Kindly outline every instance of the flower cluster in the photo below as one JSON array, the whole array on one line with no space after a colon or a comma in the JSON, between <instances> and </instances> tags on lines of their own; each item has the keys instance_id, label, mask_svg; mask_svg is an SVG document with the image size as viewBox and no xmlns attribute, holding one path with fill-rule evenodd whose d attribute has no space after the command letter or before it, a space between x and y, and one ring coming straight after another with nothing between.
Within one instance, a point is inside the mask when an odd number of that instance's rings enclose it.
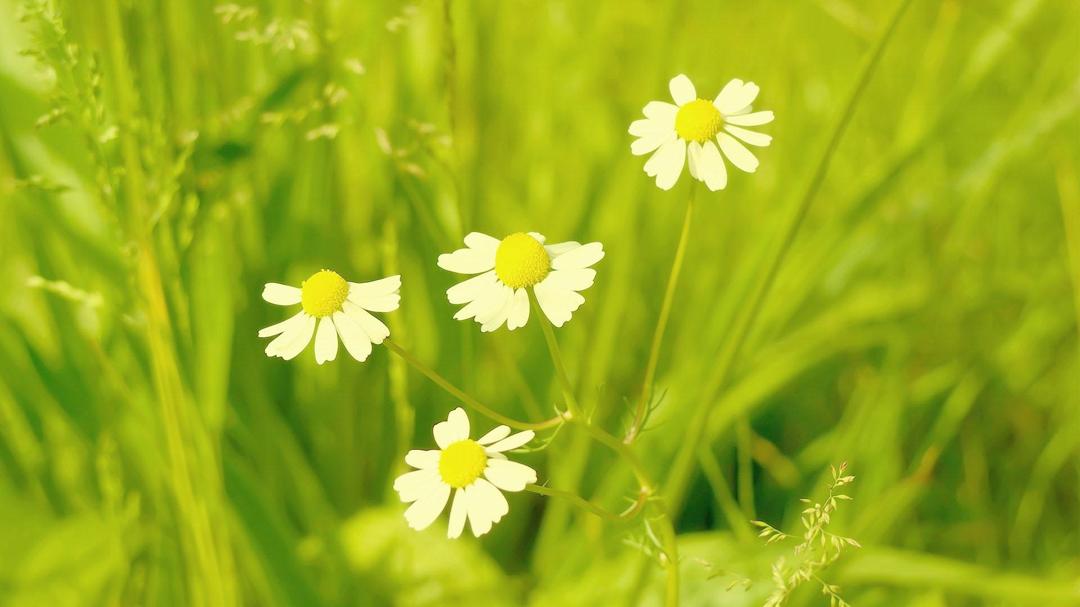
<instances>
[{"instance_id":1,"label":"flower cluster","mask_svg":"<svg viewBox=\"0 0 1080 607\"><path fill-rule=\"evenodd\" d=\"M448 303L461 306L452 318L475 321L483 332L494 332L505 325L510 332L527 325L532 308L554 327L562 327L586 301L581 293L592 286L597 274L593 267L606 256L602 243L561 242L550 244L537 232L514 232L502 239L473 231L464 238L464 247L438 257L437 267L470 277L446 290ZM535 485L538 476L532 468L507 458L506 453L524 446L535 437L532 429L512 434L509 425L499 425L476 440L470 438L470 422L464 410L458 407L432 429L437 449L408 451L404 462L415 469L397 478L393 485L403 502L410 504L403 514L410 527L419 530L429 527L451 501L447 537L460 537L467 521L474 536L486 534L510 509L502 491L518 492ZM673 188L686 165L692 177L714 191L725 188L728 180L726 161L744 172L755 173L759 161L746 146L769 146L770 136L746 129L772 122L773 112L752 110L760 89L754 83L733 79L711 100L699 98L692 82L681 74L668 83L674 104L655 100L643 107L645 118L632 122L628 132L638 138L630 145L633 155L651 154L643 169L663 191ZM400 355L409 356L389 341L390 329L373 314L397 311L400 302L401 276L392 276L369 282L351 283L333 270L322 269L301 282L299 287L268 282L261 296L270 304L301 307L292 317L259 331L259 337L272 338L264 350L268 356L291 360L300 354L313 339L316 364L336 360L339 340L353 359L365 362L376 345L387 343ZM498 420L502 415L485 408L479 411Z\"/></svg>"}]
</instances>

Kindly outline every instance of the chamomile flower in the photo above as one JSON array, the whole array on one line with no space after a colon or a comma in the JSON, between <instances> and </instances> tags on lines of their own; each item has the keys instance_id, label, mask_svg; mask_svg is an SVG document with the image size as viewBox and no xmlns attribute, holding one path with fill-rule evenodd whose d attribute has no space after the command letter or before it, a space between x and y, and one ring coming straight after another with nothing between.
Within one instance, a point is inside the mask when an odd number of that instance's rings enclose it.
<instances>
[{"instance_id":1,"label":"chamomile flower","mask_svg":"<svg viewBox=\"0 0 1080 607\"><path fill-rule=\"evenodd\" d=\"M458 408L449 413L447 420L432 427L438 450L410 450L405 459L407 464L417 469L396 478L394 487L403 502L411 503L404 515L411 529L421 530L430 526L443 510L453 493L447 534L450 539L460 537L467 519L474 535L478 537L484 534L509 511L508 502L500 491L521 492L528 484L536 482L536 472L528 466L508 460L503 452L523 446L534 437L532 430L511 434L511 429L504 425L498 426L477 440L469 439L470 425L465 410Z\"/></svg>"},{"instance_id":2,"label":"chamomile flower","mask_svg":"<svg viewBox=\"0 0 1080 607\"><path fill-rule=\"evenodd\" d=\"M267 283L262 294L263 299L270 303L283 306L300 304L302 309L289 319L259 331L259 337L275 337L265 349L266 355L290 360L303 351L314 336L315 361L319 364L336 359L339 336L351 356L361 363L371 354L373 344L380 344L390 335L389 328L369 312L389 312L397 309L399 304L400 275L365 283L349 283L334 271L323 269L304 280L299 288L275 283Z\"/></svg>"},{"instance_id":3,"label":"chamomile flower","mask_svg":"<svg viewBox=\"0 0 1080 607\"><path fill-rule=\"evenodd\" d=\"M759 164L757 158L744 144L761 147L771 144L771 136L742 128L764 125L775 119L772 111L752 112L752 104L760 91L756 84L736 79L730 80L713 100L698 98L694 85L687 76L680 74L670 81L669 88L675 104L659 101L651 101L642 109L646 118L631 122L629 133L639 138L630 145L633 155L653 154L643 167L648 176L656 177L656 185L665 191L674 187L686 163L692 177L703 182L713 191L723 189L727 183L727 172L724 157L736 167L748 173L755 172Z\"/></svg>"},{"instance_id":4,"label":"chamomile flower","mask_svg":"<svg viewBox=\"0 0 1080 607\"><path fill-rule=\"evenodd\" d=\"M556 327L565 324L585 300L579 292L589 288L593 283L596 272L589 268L604 257L603 245L597 241L583 245L576 242L565 242L545 246L545 236L534 232L512 234L501 240L474 231L464 238L465 248L438 257L438 266L452 272L477 275L448 289L447 296L451 304L465 304L453 317L458 320L475 319L484 332L494 331L505 323L510 331L523 326L528 322L530 307L527 289L532 289L543 313Z\"/></svg>"}]
</instances>

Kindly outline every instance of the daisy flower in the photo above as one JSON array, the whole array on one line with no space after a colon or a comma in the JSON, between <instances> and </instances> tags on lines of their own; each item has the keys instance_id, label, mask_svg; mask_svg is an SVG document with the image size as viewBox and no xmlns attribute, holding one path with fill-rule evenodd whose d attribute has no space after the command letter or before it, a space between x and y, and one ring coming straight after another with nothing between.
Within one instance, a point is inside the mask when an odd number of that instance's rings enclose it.
<instances>
[{"instance_id":1,"label":"daisy flower","mask_svg":"<svg viewBox=\"0 0 1080 607\"><path fill-rule=\"evenodd\" d=\"M530 307L527 289L531 288L544 315L556 326L562 327L585 300L579 292L592 286L596 272L589 268L604 257L603 245L597 241L583 245L576 242L565 242L544 246L545 236L534 232L512 234L501 240L475 231L464 238L465 248L438 257L438 266L452 272L477 275L448 289L447 296L451 304L465 304L453 317L458 320L474 318L484 332L494 331L505 323L510 331L523 326L528 322Z\"/></svg>"},{"instance_id":2,"label":"daisy flower","mask_svg":"<svg viewBox=\"0 0 1080 607\"><path fill-rule=\"evenodd\" d=\"M536 472L528 466L508 460L503 452L523 446L535 436L533 431L524 431L511 435L511 429L504 425L498 426L477 440L469 439L470 425L465 411L460 407L450 412L446 421L433 426L433 434L439 450L410 450L405 459L407 464L417 469L396 478L394 487L403 502L411 503L404 515L411 529L422 530L430 526L443 510L453 491L447 535L450 539L460 537L467 518L474 536L478 537L488 532L509 510L507 502L501 491L521 492L528 484L536 482Z\"/></svg>"},{"instance_id":3,"label":"daisy flower","mask_svg":"<svg viewBox=\"0 0 1080 607\"><path fill-rule=\"evenodd\" d=\"M670 81L669 88L675 104L658 101L649 102L642 111L646 117L630 124L629 133L639 138L630 145L633 155L653 154L643 167L648 176L655 177L657 186L665 191L671 189L681 174L684 164L688 164L691 177L703 182L713 191L723 189L728 182L724 156L736 167L748 173L756 172L759 162L745 144L762 147L771 144L771 136L741 128L767 124L775 118L772 111L752 112L752 104L760 90L756 84L736 79L729 81L712 101L698 98L693 84L687 76L680 74Z\"/></svg>"},{"instance_id":4,"label":"daisy flower","mask_svg":"<svg viewBox=\"0 0 1080 607\"><path fill-rule=\"evenodd\" d=\"M263 299L270 303L283 306L301 304L302 310L285 321L260 330L259 337L275 337L265 349L266 355L290 360L303 351L314 336L315 361L319 364L336 359L339 336L350 356L362 362L371 354L373 344L380 344L390 335L389 328L369 312L391 312L399 307L400 276L393 276L367 283L349 283L334 271L323 269L302 282L300 288L274 283L267 283L262 294Z\"/></svg>"}]
</instances>

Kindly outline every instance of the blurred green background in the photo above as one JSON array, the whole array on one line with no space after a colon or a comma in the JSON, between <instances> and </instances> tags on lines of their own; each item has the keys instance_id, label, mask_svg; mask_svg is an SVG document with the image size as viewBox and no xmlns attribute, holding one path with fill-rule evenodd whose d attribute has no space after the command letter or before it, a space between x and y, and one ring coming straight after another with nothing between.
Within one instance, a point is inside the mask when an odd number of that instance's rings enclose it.
<instances>
[{"instance_id":1,"label":"blurred green background","mask_svg":"<svg viewBox=\"0 0 1080 607\"><path fill-rule=\"evenodd\" d=\"M552 240L603 241L607 254L586 303L558 334L583 402L612 433L622 433L638 390L689 187L659 192L629 151L628 125L650 99L668 99L667 79L685 71L708 98L731 78L754 80L763 90L755 106L777 113L757 175L733 173L726 191L700 194L685 268L656 382L664 397L636 449L662 485L699 402L712 412L698 469L678 513L684 605L760 605L770 591L769 566L784 550L753 537L751 518L795 531L803 496L820 498L829 465L847 461L857 479L832 526L862 543L823 574L853 605L1080 605L1080 4L1070 0L913 1L885 48L725 384L716 391L717 362L812 178L863 65L897 5L887 0L724 1L426 0L415 2L144 0L0 0L0 605L657 605L662 569L640 549L642 521L617 526L537 494L513 494L510 514L483 540L446 541L444 521L419 534L406 528L391 484L408 447L431 448L430 426L459 404L380 347L364 365L345 357L318 368L309 349L291 363L265 357L256 330L286 317L258 296L265 281L294 283L327 266L357 281L403 273L402 308L388 316L395 340L485 402L519 418L546 418L561 398L538 326L483 336L475 324L454 322L444 291L456 280L433 263L467 232L541 231ZM605 451L568 427L544 450L524 457L546 482L620 509L635 489L628 473ZM820 591L808 584L791 598L794 605L824 604Z\"/></svg>"}]
</instances>

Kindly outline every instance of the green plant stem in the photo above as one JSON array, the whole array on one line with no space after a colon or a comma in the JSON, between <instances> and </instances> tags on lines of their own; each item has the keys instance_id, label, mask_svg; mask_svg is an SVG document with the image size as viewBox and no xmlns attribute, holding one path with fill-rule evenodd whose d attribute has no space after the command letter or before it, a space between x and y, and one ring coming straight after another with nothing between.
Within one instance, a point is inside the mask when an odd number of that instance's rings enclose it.
<instances>
[{"instance_id":1,"label":"green plant stem","mask_svg":"<svg viewBox=\"0 0 1080 607\"><path fill-rule=\"evenodd\" d=\"M632 442L641 432L646 416L653 389L652 389L661 349L673 302L674 295L678 282L688 243L697 188L697 180L691 180L690 191L679 239L670 271L660 312L654 331L641 391L632 422L624 440L628 443Z\"/></svg>"},{"instance_id":2,"label":"green plant stem","mask_svg":"<svg viewBox=\"0 0 1080 607\"><path fill-rule=\"evenodd\" d=\"M656 491L656 487L644 465L630 446L601 428L592 424L588 418L580 414L580 408L573 394L573 389L567 376L560 351L550 321L539 307L534 295L530 291L529 296L547 342L549 353L567 399L567 406L570 413L569 422L579 426L593 439L609 448L628 463L639 484L639 499L649 499ZM679 581L677 540L673 523L662 503L653 499L652 505L656 509L660 523L660 539L665 558L664 566L666 574L665 603L666 607L677 607L679 599Z\"/></svg>"},{"instance_id":3,"label":"green plant stem","mask_svg":"<svg viewBox=\"0 0 1080 607\"><path fill-rule=\"evenodd\" d=\"M647 500L647 495L642 492L627 511L617 514L593 503L574 493L539 485L531 484L526 486L526 490L538 494L567 500L579 508L613 522L624 522L632 519L641 511Z\"/></svg>"},{"instance_id":4,"label":"green plant stem","mask_svg":"<svg viewBox=\"0 0 1080 607\"><path fill-rule=\"evenodd\" d=\"M712 490L719 509L724 515L727 520L729 526L740 541L747 542L753 541L755 534L751 528L746 517L733 496L725 478L721 467L712 451L704 447L699 453L699 463L706 479Z\"/></svg>"},{"instance_id":5,"label":"green plant stem","mask_svg":"<svg viewBox=\"0 0 1080 607\"><path fill-rule=\"evenodd\" d=\"M543 430L557 426L566 420L561 416L557 416L540 422L523 422L504 415L487 406L458 388L432 369L423 363L409 352L391 340L387 339L382 343L388 348L427 377L434 383L478 412L499 423L521 430Z\"/></svg>"},{"instance_id":6,"label":"green plant stem","mask_svg":"<svg viewBox=\"0 0 1080 607\"><path fill-rule=\"evenodd\" d=\"M538 318L563 394L571 419L583 419L583 413L574 394L574 390L567 374L561 353L550 321L541 309L534 293L529 289L528 294L534 314Z\"/></svg>"},{"instance_id":7,"label":"green plant stem","mask_svg":"<svg viewBox=\"0 0 1080 607\"><path fill-rule=\"evenodd\" d=\"M776 248L768 259L767 268L751 293L749 300L736 317L730 336L721 352L713 379L702 394L690 419L686 438L682 443L671 469L671 473L665 486L669 504L676 513L680 510L691 478L700 445L705 435L713 405L729 380L736 360L758 316L811 205L823 182L840 141L895 29L912 0L900 0L887 25L864 64L845 106L833 128L830 137L806 190L783 228Z\"/></svg>"},{"instance_id":8,"label":"green plant stem","mask_svg":"<svg viewBox=\"0 0 1080 607\"><path fill-rule=\"evenodd\" d=\"M753 436L749 421L746 416L741 416L736 423L735 433L736 437L737 477L737 494L739 503L745 516L751 520L756 518L754 496L752 449Z\"/></svg>"}]
</instances>

